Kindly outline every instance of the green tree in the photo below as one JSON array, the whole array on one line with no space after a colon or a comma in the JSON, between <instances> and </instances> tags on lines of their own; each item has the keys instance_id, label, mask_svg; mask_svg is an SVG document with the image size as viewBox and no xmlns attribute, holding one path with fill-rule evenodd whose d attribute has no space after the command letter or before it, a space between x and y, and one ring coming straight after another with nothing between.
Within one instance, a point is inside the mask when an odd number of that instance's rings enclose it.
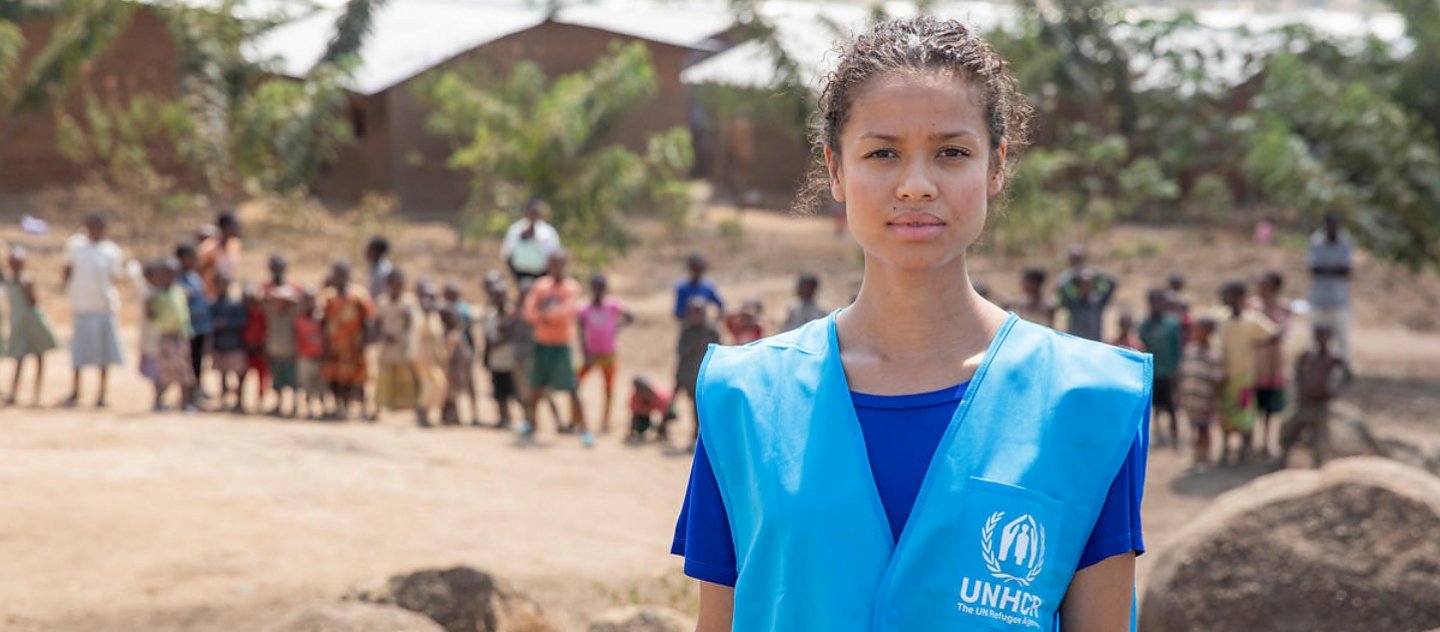
<instances>
[{"instance_id":1,"label":"green tree","mask_svg":"<svg viewBox=\"0 0 1440 632\"><path fill-rule=\"evenodd\" d=\"M611 53L586 71L565 75L550 81L534 63L520 62L505 79L487 80L482 73L445 72L420 87L420 96L435 107L427 129L457 139L459 145L448 164L472 175L471 232L492 228L528 197L540 197L551 203L553 221L581 261L600 264L613 252L623 252L634 240L625 223L625 212L648 208L678 222L688 209L688 188L684 180L693 159L688 130L679 128L650 136L645 153L636 153L616 143L611 135L623 120L655 93L656 84L648 53L642 44L613 45Z\"/></svg>"},{"instance_id":2,"label":"green tree","mask_svg":"<svg viewBox=\"0 0 1440 632\"><path fill-rule=\"evenodd\" d=\"M37 3L18 0L0 0L0 160L3 156L9 131L20 118L43 108L66 93L83 64L99 55L128 24L132 8L130 3L105 0L64 0L52 3ZM22 67L19 62L25 42L19 25L25 21L42 19L56 21L51 36L30 62Z\"/></svg>"},{"instance_id":3,"label":"green tree","mask_svg":"<svg viewBox=\"0 0 1440 632\"><path fill-rule=\"evenodd\" d=\"M1433 132L1418 114L1401 106L1390 96L1362 83L1344 83L1293 54L1276 57L1268 67L1264 89L1257 98L1249 121L1254 130L1245 165L1267 198L1315 216L1333 212L1343 217L1358 239L1370 252L1412 268L1440 271L1440 149Z\"/></svg>"},{"instance_id":4,"label":"green tree","mask_svg":"<svg viewBox=\"0 0 1440 632\"><path fill-rule=\"evenodd\" d=\"M1400 65L1400 72L1394 74L1397 79L1395 94L1397 100L1420 115L1432 129L1440 129L1440 87L1436 87L1435 78L1440 75L1440 4L1432 0L1389 0L1389 4L1405 17L1407 35L1416 47Z\"/></svg>"}]
</instances>

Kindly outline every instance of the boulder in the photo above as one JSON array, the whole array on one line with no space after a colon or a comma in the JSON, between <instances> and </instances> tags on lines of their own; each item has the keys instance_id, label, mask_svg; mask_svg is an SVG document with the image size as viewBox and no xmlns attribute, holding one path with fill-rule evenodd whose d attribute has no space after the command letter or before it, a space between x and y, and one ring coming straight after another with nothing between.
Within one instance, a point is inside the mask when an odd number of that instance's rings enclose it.
<instances>
[{"instance_id":1,"label":"boulder","mask_svg":"<svg viewBox=\"0 0 1440 632\"><path fill-rule=\"evenodd\" d=\"M553 632L557 630L544 616L538 604L491 574L468 567L456 567L443 570L424 570L392 576L386 581L358 588L346 596L347 600L394 606L422 614L441 626L447 632Z\"/></svg>"},{"instance_id":2,"label":"boulder","mask_svg":"<svg viewBox=\"0 0 1440 632\"><path fill-rule=\"evenodd\" d=\"M358 603L341 603L337 604L319 604L303 608L287 615L263 628L264 632L443 632L443 628L425 616L392 606Z\"/></svg>"},{"instance_id":3,"label":"boulder","mask_svg":"<svg viewBox=\"0 0 1440 632\"><path fill-rule=\"evenodd\" d=\"M647 606L634 606L607 611L591 621L588 627L588 632L691 632L697 627L694 619L669 609Z\"/></svg>"},{"instance_id":4,"label":"boulder","mask_svg":"<svg viewBox=\"0 0 1440 632\"><path fill-rule=\"evenodd\" d=\"M1169 547L1158 552L1142 602L1140 629L1150 632L1236 630L1358 632L1362 631L1419 632L1440 626L1440 478L1413 467L1382 458L1361 457L1336 460L1319 470L1289 470L1265 476L1219 497L1195 520L1183 527Z\"/></svg>"}]
</instances>

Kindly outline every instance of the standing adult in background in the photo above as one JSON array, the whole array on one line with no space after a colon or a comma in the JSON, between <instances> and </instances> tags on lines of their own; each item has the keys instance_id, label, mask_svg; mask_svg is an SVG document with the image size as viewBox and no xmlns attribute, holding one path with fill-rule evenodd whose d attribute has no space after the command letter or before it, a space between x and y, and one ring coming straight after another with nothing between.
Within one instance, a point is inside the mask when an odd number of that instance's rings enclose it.
<instances>
[{"instance_id":1,"label":"standing adult in background","mask_svg":"<svg viewBox=\"0 0 1440 632\"><path fill-rule=\"evenodd\" d=\"M66 244L64 278L73 320L72 362L74 367L72 392L64 405L75 406L79 400L81 370L86 367L98 367L100 379L97 407L105 407L109 366L123 364L124 358L118 325L119 297L114 281L125 277L122 250L106 237L106 221L100 214L90 214L85 219L84 232L72 236Z\"/></svg>"},{"instance_id":2,"label":"standing adult in background","mask_svg":"<svg viewBox=\"0 0 1440 632\"><path fill-rule=\"evenodd\" d=\"M543 219L545 204L540 198L533 198L526 204L523 218L509 227L502 245L501 255L517 282L526 278L535 280L547 274L551 255L560 250L561 244L558 232Z\"/></svg>"},{"instance_id":3,"label":"standing adult in background","mask_svg":"<svg viewBox=\"0 0 1440 632\"><path fill-rule=\"evenodd\" d=\"M372 301L379 302L383 296L387 293L389 276L395 268L388 255L390 251L390 244L386 238L377 235L371 237L365 248L364 257L369 267L367 290Z\"/></svg>"},{"instance_id":4,"label":"standing adult in background","mask_svg":"<svg viewBox=\"0 0 1440 632\"><path fill-rule=\"evenodd\" d=\"M1312 276L1310 295L1311 319L1314 324L1327 326L1332 333L1336 355L1349 359L1349 317L1350 295L1349 290L1352 267L1352 247L1350 237L1341 228L1338 216L1331 213L1325 216L1323 229L1314 233L1311 237L1306 260Z\"/></svg>"},{"instance_id":5,"label":"standing adult in background","mask_svg":"<svg viewBox=\"0 0 1440 632\"><path fill-rule=\"evenodd\" d=\"M239 279L238 270L243 249L240 237L240 225L236 216L231 211L219 214L216 224L219 233L215 238L201 241L197 246L198 262L197 268L205 284L207 295L212 301L219 296L215 281L217 272L223 272L229 275L231 279Z\"/></svg>"}]
</instances>

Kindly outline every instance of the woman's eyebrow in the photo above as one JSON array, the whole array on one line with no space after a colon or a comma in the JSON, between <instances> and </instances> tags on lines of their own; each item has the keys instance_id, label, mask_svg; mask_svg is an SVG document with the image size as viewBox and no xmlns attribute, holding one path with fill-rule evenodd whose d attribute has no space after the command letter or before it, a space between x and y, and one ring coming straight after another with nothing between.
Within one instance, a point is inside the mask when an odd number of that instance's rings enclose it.
<instances>
[{"instance_id":1,"label":"woman's eyebrow","mask_svg":"<svg viewBox=\"0 0 1440 632\"><path fill-rule=\"evenodd\" d=\"M929 135L929 140L948 140L960 138L967 138L974 139L979 138L979 135L967 129L960 129L960 130L936 132ZM896 142L900 140L900 136L881 132L864 132L859 136L859 140L878 140L886 142Z\"/></svg>"}]
</instances>

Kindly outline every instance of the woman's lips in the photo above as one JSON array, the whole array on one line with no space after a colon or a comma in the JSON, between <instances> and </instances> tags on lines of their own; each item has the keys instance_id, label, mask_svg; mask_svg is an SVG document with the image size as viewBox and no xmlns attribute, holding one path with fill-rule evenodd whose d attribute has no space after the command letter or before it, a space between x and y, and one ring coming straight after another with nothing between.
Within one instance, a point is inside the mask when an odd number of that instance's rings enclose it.
<instances>
[{"instance_id":1,"label":"woman's lips","mask_svg":"<svg viewBox=\"0 0 1440 632\"><path fill-rule=\"evenodd\" d=\"M946 225L944 221L933 215L926 213L905 213L889 220L886 227L890 232L907 241L927 241L935 238L942 233Z\"/></svg>"}]
</instances>

